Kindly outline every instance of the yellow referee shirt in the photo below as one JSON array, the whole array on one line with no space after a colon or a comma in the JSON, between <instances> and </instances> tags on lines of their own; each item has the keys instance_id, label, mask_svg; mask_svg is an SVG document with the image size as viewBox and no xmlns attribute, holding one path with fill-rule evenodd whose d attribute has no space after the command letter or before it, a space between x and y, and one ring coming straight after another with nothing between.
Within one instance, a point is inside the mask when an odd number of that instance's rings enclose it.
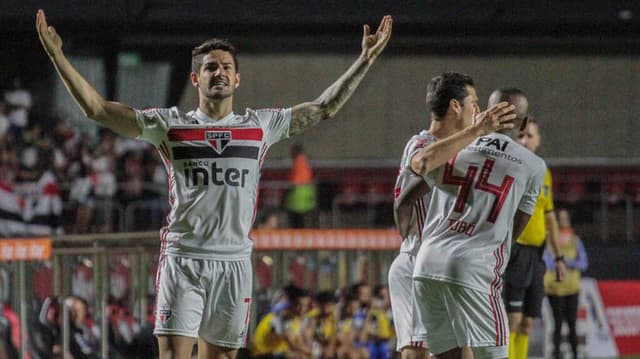
<instances>
[{"instance_id":1,"label":"yellow referee shirt","mask_svg":"<svg viewBox=\"0 0 640 359\"><path fill-rule=\"evenodd\" d=\"M541 192L535 206L534 211L527 225L521 234L517 239L517 243L524 245L539 247L543 245L546 237L545 214L554 210L553 200L551 172L547 169Z\"/></svg>"}]
</instances>

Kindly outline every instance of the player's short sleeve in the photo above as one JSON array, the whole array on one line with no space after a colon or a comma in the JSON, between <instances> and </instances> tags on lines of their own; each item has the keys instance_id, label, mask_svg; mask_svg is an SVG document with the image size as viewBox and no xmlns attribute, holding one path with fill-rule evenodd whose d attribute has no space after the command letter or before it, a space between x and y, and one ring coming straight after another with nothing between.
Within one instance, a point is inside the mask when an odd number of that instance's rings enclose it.
<instances>
[{"instance_id":1,"label":"player's short sleeve","mask_svg":"<svg viewBox=\"0 0 640 359\"><path fill-rule=\"evenodd\" d=\"M552 180L552 176L550 171L547 167L547 169L542 190L546 200L544 206L545 212L550 212L554 210L553 191Z\"/></svg>"},{"instance_id":2,"label":"player's short sleeve","mask_svg":"<svg viewBox=\"0 0 640 359\"><path fill-rule=\"evenodd\" d=\"M544 182L546 171L546 165L541 161L538 167L532 168L533 172L529 178L525 192L521 199L519 204L518 209L527 214L532 215L541 190Z\"/></svg>"},{"instance_id":3,"label":"player's short sleeve","mask_svg":"<svg viewBox=\"0 0 640 359\"><path fill-rule=\"evenodd\" d=\"M406 158L404 165L405 170L414 173L411 167L411 163L414 156L418 154L422 149L435 142L436 142L435 138L425 135L421 133L421 134L415 136L412 140L413 141L412 145L408 150ZM441 171L439 169L436 169L422 177L427 183L428 185L433 187L436 183Z\"/></svg>"},{"instance_id":4,"label":"player's short sleeve","mask_svg":"<svg viewBox=\"0 0 640 359\"><path fill-rule=\"evenodd\" d=\"M284 109L266 109L256 110L255 113L262 129L263 129L266 142L268 146L270 146L280 141L289 137L289 129L291 121L291 108Z\"/></svg>"},{"instance_id":5,"label":"player's short sleeve","mask_svg":"<svg viewBox=\"0 0 640 359\"><path fill-rule=\"evenodd\" d=\"M172 116L175 116L174 112L178 110L170 109L151 108L153 109L149 109L141 110L135 109L137 124L141 131L140 135L137 138L153 144L155 146L159 146L167 132L169 120Z\"/></svg>"}]
</instances>

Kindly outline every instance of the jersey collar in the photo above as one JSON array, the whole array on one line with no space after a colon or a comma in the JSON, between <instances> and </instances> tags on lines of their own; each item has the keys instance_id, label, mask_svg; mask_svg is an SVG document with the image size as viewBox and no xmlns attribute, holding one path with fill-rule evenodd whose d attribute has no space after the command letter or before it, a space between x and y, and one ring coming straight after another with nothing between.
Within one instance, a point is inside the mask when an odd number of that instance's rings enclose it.
<instances>
[{"instance_id":1,"label":"jersey collar","mask_svg":"<svg viewBox=\"0 0 640 359\"><path fill-rule=\"evenodd\" d=\"M204 113L198 108L199 109L196 109L194 113L194 117L202 124L211 124L220 125L225 124L231 120L235 115L233 111L221 119L219 120L215 120L210 117Z\"/></svg>"}]
</instances>

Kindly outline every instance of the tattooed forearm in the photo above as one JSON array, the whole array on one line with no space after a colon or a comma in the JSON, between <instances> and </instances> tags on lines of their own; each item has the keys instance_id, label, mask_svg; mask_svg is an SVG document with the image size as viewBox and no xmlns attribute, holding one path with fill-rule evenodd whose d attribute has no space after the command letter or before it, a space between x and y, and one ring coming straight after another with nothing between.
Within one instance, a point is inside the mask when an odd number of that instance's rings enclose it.
<instances>
[{"instance_id":1,"label":"tattooed forearm","mask_svg":"<svg viewBox=\"0 0 640 359\"><path fill-rule=\"evenodd\" d=\"M340 109L352 95L367 72L372 62L366 60L364 56L360 56L352 66L334 83L321 94L317 99L312 102L302 103L292 108L292 120L289 131L289 135L294 135L299 133L316 124L322 120L331 119Z\"/></svg>"}]
</instances>

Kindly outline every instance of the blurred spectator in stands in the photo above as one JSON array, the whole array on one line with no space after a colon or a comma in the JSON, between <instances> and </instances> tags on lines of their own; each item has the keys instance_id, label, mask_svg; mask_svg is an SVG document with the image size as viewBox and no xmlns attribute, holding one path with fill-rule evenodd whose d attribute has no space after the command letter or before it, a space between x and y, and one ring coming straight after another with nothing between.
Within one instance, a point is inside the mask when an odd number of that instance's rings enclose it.
<instances>
[{"instance_id":1,"label":"blurred spectator in stands","mask_svg":"<svg viewBox=\"0 0 640 359\"><path fill-rule=\"evenodd\" d=\"M18 175L19 169L19 161L16 152L14 148L10 146L4 147L0 146L0 181L11 184L13 184Z\"/></svg>"},{"instance_id":2,"label":"blurred spectator in stands","mask_svg":"<svg viewBox=\"0 0 640 359\"><path fill-rule=\"evenodd\" d=\"M46 297L43 301L41 306L31 322L30 329L30 353L34 359L47 359L60 358L61 350L61 335L60 330L62 315L60 308L60 303L56 297Z\"/></svg>"},{"instance_id":3,"label":"blurred spectator in stands","mask_svg":"<svg viewBox=\"0 0 640 359\"><path fill-rule=\"evenodd\" d=\"M26 229L27 235L38 236L54 235L63 233L62 216L63 205L57 178L51 168L53 164L53 155L52 151L46 151L32 145L23 150L18 183L16 185L16 192L24 201L24 217L26 221Z\"/></svg>"},{"instance_id":4,"label":"blurred spectator in stands","mask_svg":"<svg viewBox=\"0 0 640 359\"><path fill-rule=\"evenodd\" d=\"M316 189L313 180L312 170L304 153L301 143L296 143L291 146L291 156L293 160L293 164L290 173L290 182L291 186L288 191L286 197L286 208L288 212L289 220L289 226L292 228L303 228L309 226L311 220L310 216L316 208Z\"/></svg>"},{"instance_id":5,"label":"blurred spectator in stands","mask_svg":"<svg viewBox=\"0 0 640 359\"><path fill-rule=\"evenodd\" d=\"M359 359L367 359L369 355L367 348L361 345L363 334L363 327L364 321L360 313L361 309L361 305L356 294L352 290L344 289L338 307L337 347L338 358Z\"/></svg>"},{"instance_id":6,"label":"blurred spectator in stands","mask_svg":"<svg viewBox=\"0 0 640 359\"><path fill-rule=\"evenodd\" d=\"M75 256L71 265L73 269L71 275L71 291L72 295L88 300L94 300L94 285L93 268L94 264L92 258L88 256Z\"/></svg>"},{"instance_id":7,"label":"blurred spectator in stands","mask_svg":"<svg viewBox=\"0 0 640 359\"><path fill-rule=\"evenodd\" d=\"M27 235L24 214L25 201L15 190L14 178L16 174L15 167L15 156L11 149L0 149L0 237L22 237Z\"/></svg>"},{"instance_id":8,"label":"blurred spectator in stands","mask_svg":"<svg viewBox=\"0 0 640 359\"><path fill-rule=\"evenodd\" d=\"M254 251L254 261L256 277L256 288L254 297L256 314L258 318L263 318L261 317L270 311L270 299L272 295L271 287L273 282L273 262L272 253L267 253ZM266 230L270 230L279 228L279 213L278 209L271 207L265 207L258 212L254 226L255 229Z\"/></svg>"},{"instance_id":9,"label":"blurred spectator in stands","mask_svg":"<svg viewBox=\"0 0 640 359\"><path fill-rule=\"evenodd\" d=\"M4 100L0 99L0 146L4 146L8 143L9 139L9 135L10 123L9 119L7 115L7 108L6 104Z\"/></svg>"},{"instance_id":10,"label":"blurred spectator in stands","mask_svg":"<svg viewBox=\"0 0 640 359\"><path fill-rule=\"evenodd\" d=\"M311 348L300 345L299 336L302 330L301 312L302 310L301 300L305 294L304 290L293 285L289 285L282 289L283 296L278 297L272 308L270 313L263 317L258 324L253 334L251 349L253 357L260 358L310 358L311 354Z\"/></svg>"},{"instance_id":11,"label":"blurred spectator in stands","mask_svg":"<svg viewBox=\"0 0 640 359\"><path fill-rule=\"evenodd\" d=\"M16 77L13 81L13 89L6 92L5 93L4 99L8 107L8 116L10 123L10 131L16 139L21 137L23 130L29 125L29 111L32 106L32 98L30 92L22 87L22 83L20 78Z\"/></svg>"},{"instance_id":12,"label":"blurred spectator in stands","mask_svg":"<svg viewBox=\"0 0 640 359\"><path fill-rule=\"evenodd\" d=\"M335 358L337 355L337 330L338 326L336 300L334 293L330 291L324 291L318 293L315 297L315 308L305 315L304 326L305 330L311 338L313 358Z\"/></svg>"},{"instance_id":13,"label":"blurred spectator in stands","mask_svg":"<svg viewBox=\"0 0 640 359\"><path fill-rule=\"evenodd\" d=\"M19 359L19 338L20 324L16 315L12 310L7 311L8 305L3 304L0 300L0 358L15 359Z\"/></svg>"},{"instance_id":14,"label":"blurred spectator in stands","mask_svg":"<svg viewBox=\"0 0 640 359\"><path fill-rule=\"evenodd\" d=\"M280 227L280 222L279 209L272 207L265 207L258 212L256 220L254 226L257 229L275 229Z\"/></svg>"},{"instance_id":15,"label":"blurred spectator in stands","mask_svg":"<svg viewBox=\"0 0 640 359\"><path fill-rule=\"evenodd\" d=\"M138 201L143 199L144 184L145 176L143 165L143 153L139 151L128 151L123 156L121 161L122 165L118 167L117 176L118 181L121 185L121 199L124 204L132 201Z\"/></svg>"},{"instance_id":16,"label":"blurred spectator in stands","mask_svg":"<svg viewBox=\"0 0 640 359\"><path fill-rule=\"evenodd\" d=\"M373 304L381 301L372 296L371 286L364 283L358 283L351 287L360 302L360 308L354 318L356 318L356 327L362 327L362 336L357 340L356 346L366 347L371 359L385 359L390 358L391 351L389 345L389 341L393 336L392 324L387 315L386 311L379 307Z\"/></svg>"},{"instance_id":17,"label":"blurred spectator in stands","mask_svg":"<svg viewBox=\"0 0 640 359\"><path fill-rule=\"evenodd\" d=\"M97 231L101 233L109 233L113 231L114 220L113 216L114 206L113 196L117 193L117 181L115 173L115 134L111 131L105 128L101 128L99 135L99 142L95 150L89 155L92 172L90 176L97 204L95 208L97 212L94 221L98 227Z\"/></svg>"},{"instance_id":18,"label":"blurred spectator in stands","mask_svg":"<svg viewBox=\"0 0 640 359\"><path fill-rule=\"evenodd\" d=\"M110 358L119 359L145 357L149 357L148 353L141 356L136 354L138 350L139 338L142 328L130 312L128 306L122 303L109 305L109 331L108 335L110 347ZM150 346L147 350L151 350Z\"/></svg>"},{"instance_id":19,"label":"blurred spectator in stands","mask_svg":"<svg viewBox=\"0 0 640 359\"><path fill-rule=\"evenodd\" d=\"M70 329L70 340L69 347L70 353L73 359L93 359L99 357L98 344L94 330L94 326L89 317L89 309L87 301L82 298L75 296L70 296L65 299L65 306L69 309Z\"/></svg>"},{"instance_id":20,"label":"blurred spectator in stands","mask_svg":"<svg viewBox=\"0 0 640 359\"><path fill-rule=\"evenodd\" d=\"M547 269L544 279L545 291L552 309L554 320L553 344L554 346L553 357L557 359L563 357L560 352L562 334L561 334L563 322L567 323L569 330L568 338L572 350L573 358L577 358L577 342L576 324L580 286L581 273L587 269L588 263L587 255L581 240L575 233L571 225L570 214L565 208L558 212L560 254L564 257L567 269L564 280L560 282L556 280L555 269L556 262L553 255L548 248L545 250L544 257Z\"/></svg>"},{"instance_id":21,"label":"blurred spectator in stands","mask_svg":"<svg viewBox=\"0 0 640 359\"><path fill-rule=\"evenodd\" d=\"M93 185L88 166L81 162L77 162L73 172L73 179L70 187L74 190L70 190L69 201L73 204L76 211L71 229L71 233L88 233L91 226L94 214L95 198Z\"/></svg>"}]
</instances>

